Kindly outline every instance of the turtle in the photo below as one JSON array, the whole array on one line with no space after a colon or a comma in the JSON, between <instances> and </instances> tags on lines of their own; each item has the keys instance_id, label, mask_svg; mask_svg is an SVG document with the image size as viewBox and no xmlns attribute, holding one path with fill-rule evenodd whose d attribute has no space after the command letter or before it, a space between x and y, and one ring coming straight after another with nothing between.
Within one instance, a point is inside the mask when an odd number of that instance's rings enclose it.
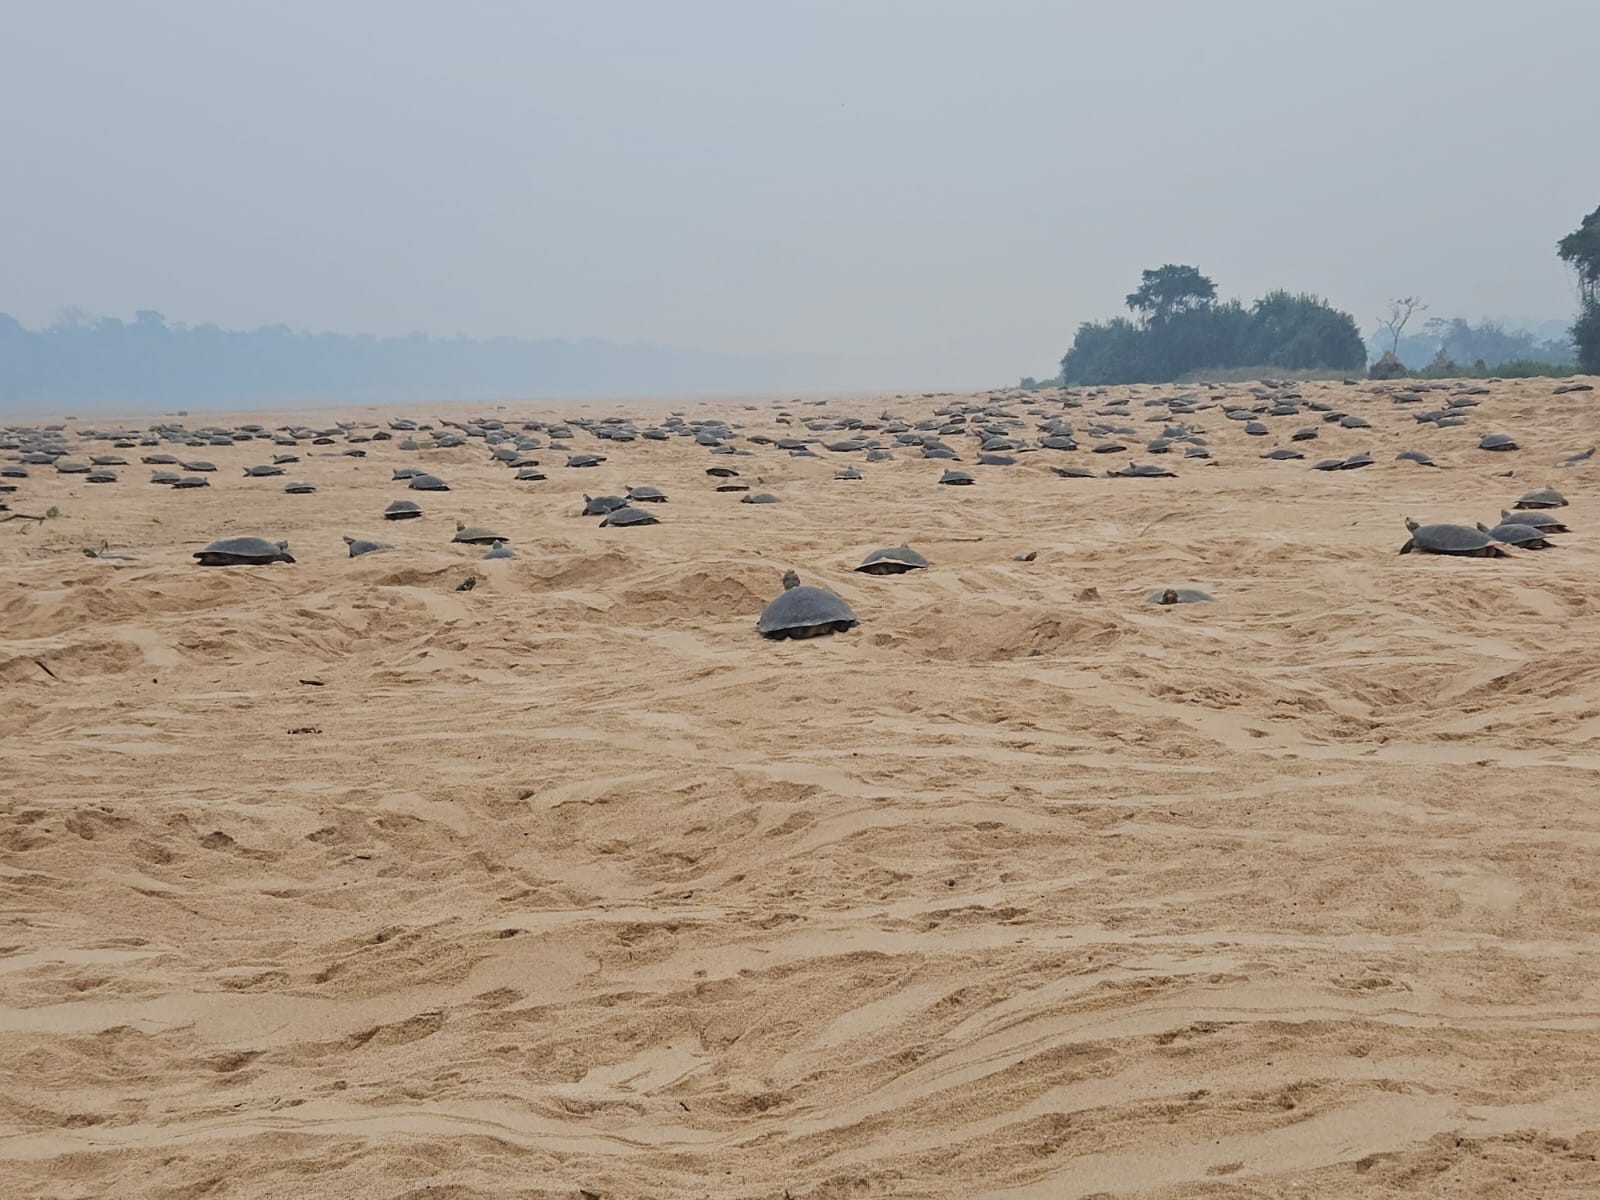
<instances>
[{"instance_id":1,"label":"turtle","mask_svg":"<svg viewBox=\"0 0 1600 1200\"><path fill-rule=\"evenodd\" d=\"M514 478L518 482L543 481L548 478L543 472L534 467L523 467L518 470Z\"/></svg>"},{"instance_id":2,"label":"turtle","mask_svg":"<svg viewBox=\"0 0 1600 1200\"><path fill-rule=\"evenodd\" d=\"M1375 461L1369 452L1360 452L1351 455L1341 462L1338 469L1343 470L1351 470L1373 465Z\"/></svg>"},{"instance_id":3,"label":"turtle","mask_svg":"<svg viewBox=\"0 0 1600 1200\"><path fill-rule=\"evenodd\" d=\"M175 473L158 471L153 473L151 477L150 482L154 484L171 485L176 485L179 481L180 477Z\"/></svg>"},{"instance_id":4,"label":"turtle","mask_svg":"<svg viewBox=\"0 0 1600 1200\"><path fill-rule=\"evenodd\" d=\"M942 485L959 486L970 486L975 482L973 476L965 471L953 469L946 469L937 482Z\"/></svg>"},{"instance_id":5,"label":"turtle","mask_svg":"<svg viewBox=\"0 0 1600 1200\"><path fill-rule=\"evenodd\" d=\"M1203 445L1191 445L1185 448L1184 457L1196 459L1211 459L1210 451Z\"/></svg>"},{"instance_id":6,"label":"turtle","mask_svg":"<svg viewBox=\"0 0 1600 1200\"><path fill-rule=\"evenodd\" d=\"M1313 464L1311 469L1321 471L1334 471L1342 469L1345 459L1323 459Z\"/></svg>"},{"instance_id":7,"label":"turtle","mask_svg":"<svg viewBox=\"0 0 1600 1200\"><path fill-rule=\"evenodd\" d=\"M1369 422L1362 416L1355 414L1347 414L1340 417L1338 424L1342 427L1348 429L1365 429L1371 427Z\"/></svg>"},{"instance_id":8,"label":"turtle","mask_svg":"<svg viewBox=\"0 0 1600 1200\"><path fill-rule=\"evenodd\" d=\"M451 540L452 543L481 545L486 545L496 542L501 542L509 540L506 536L481 526L466 526L458 520L457 525L457 531Z\"/></svg>"},{"instance_id":9,"label":"turtle","mask_svg":"<svg viewBox=\"0 0 1600 1200\"><path fill-rule=\"evenodd\" d=\"M565 465L570 468L589 468L596 467L605 461L605 456L589 453L580 453L569 456Z\"/></svg>"},{"instance_id":10,"label":"turtle","mask_svg":"<svg viewBox=\"0 0 1600 1200\"><path fill-rule=\"evenodd\" d=\"M184 470L193 473L208 473L215 472L217 468L210 461L198 460L200 461L185 462L181 463Z\"/></svg>"},{"instance_id":11,"label":"turtle","mask_svg":"<svg viewBox=\"0 0 1600 1200\"><path fill-rule=\"evenodd\" d=\"M714 466L706 469L705 474L712 477L727 478L737 477L740 473L736 469L725 466Z\"/></svg>"},{"instance_id":12,"label":"turtle","mask_svg":"<svg viewBox=\"0 0 1600 1200\"><path fill-rule=\"evenodd\" d=\"M1408 517L1405 523L1412 536L1400 549L1400 554L1419 553L1482 557L1506 557L1508 553L1491 538L1474 526L1446 523L1423 525Z\"/></svg>"},{"instance_id":13,"label":"turtle","mask_svg":"<svg viewBox=\"0 0 1600 1200\"><path fill-rule=\"evenodd\" d=\"M518 556L508 547L504 541L496 541L483 556L483 560L494 560L514 558Z\"/></svg>"},{"instance_id":14,"label":"turtle","mask_svg":"<svg viewBox=\"0 0 1600 1200\"><path fill-rule=\"evenodd\" d=\"M1299 460L1304 458L1303 454L1292 449L1279 447L1264 453L1260 457L1266 459L1278 461Z\"/></svg>"},{"instance_id":15,"label":"turtle","mask_svg":"<svg viewBox=\"0 0 1600 1200\"><path fill-rule=\"evenodd\" d=\"M1120 453L1126 450L1126 446L1119 442L1113 441L1106 441L1095 445L1091 450L1092 453L1100 454L1113 453Z\"/></svg>"},{"instance_id":16,"label":"turtle","mask_svg":"<svg viewBox=\"0 0 1600 1200\"><path fill-rule=\"evenodd\" d=\"M1437 463L1425 452L1413 450L1404 450L1396 454L1396 461L1409 461L1421 466L1432 467L1437 467Z\"/></svg>"},{"instance_id":17,"label":"turtle","mask_svg":"<svg viewBox=\"0 0 1600 1200\"><path fill-rule=\"evenodd\" d=\"M1130 462L1128 467L1115 471L1107 472L1107 477L1158 478L1156 477L1177 478L1176 473L1154 464L1139 464Z\"/></svg>"},{"instance_id":18,"label":"turtle","mask_svg":"<svg viewBox=\"0 0 1600 1200\"><path fill-rule=\"evenodd\" d=\"M178 465L179 461L175 456L167 453L158 453L141 457L141 463L148 465Z\"/></svg>"},{"instance_id":19,"label":"turtle","mask_svg":"<svg viewBox=\"0 0 1600 1200\"><path fill-rule=\"evenodd\" d=\"M587 516L598 515L603 516L613 511L627 506L628 502L624 497L612 495L605 495L593 497L584 494L585 506L581 515Z\"/></svg>"},{"instance_id":20,"label":"turtle","mask_svg":"<svg viewBox=\"0 0 1600 1200\"><path fill-rule=\"evenodd\" d=\"M421 468L413 467L400 467L392 469L392 481L409 480L425 473Z\"/></svg>"},{"instance_id":21,"label":"turtle","mask_svg":"<svg viewBox=\"0 0 1600 1200\"><path fill-rule=\"evenodd\" d=\"M1480 440L1478 448L1487 451L1513 451L1518 449L1518 445L1510 435L1504 434L1486 434Z\"/></svg>"},{"instance_id":22,"label":"turtle","mask_svg":"<svg viewBox=\"0 0 1600 1200\"><path fill-rule=\"evenodd\" d=\"M410 478L408 486L411 490L438 491L447 491L451 490L448 484L439 477L426 473L419 473Z\"/></svg>"},{"instance_id":23,"label":"turtle","mask_svg":"<svg viewBox=\"0 0 1600 1200\"><path fill-rule=\"evenodd\" d=\"M1258 420L1249 420L1244 427L1244 432L1249 435L1256 436L1265 436L1270 432L1268 426L1264 423Z\"/></svg>"},{"instance_id":24,"label":"turtle","mask_svg":"<svg viewBox=\"0 0 1600 1200\"><path fill-rule=\"evenodd\" d=\"M297 464L300 460L298 455L290 454L279 454L273 456L272 464L278 466L293 464Z\"/></svg>"},{"instance_id":25,"label":"turtle","mask_svg":"<svg viewBox=\"0 0 1600 1200\"><path fill-rule=\"evenodd\" d=\"M835 472L833 477L836 481L845 480L859 480L863 478L862 472L853 467L849 467Z\"/></svg>"},{"instance_id":26,"label":"turtle","mask_svg":"<svg viewBox=\"0 0 1600 1200\"><path fill-rule=\"evenodd\" d=\"M1051 465L1051 470L1059 476L1066 478L1093 478L1097 477L1094 471L1088 468L1079 466L1067 466Z\"/></svg>"},{"instance_id":27,"label":"turtle","mask_svg":"<svg viewBox=\"0 0 1600 1200\"><path fill-rule=\"evenodd\" d=\"M172 487L176 489L209 488L209 481L198 475L181 476L173 481Z\"/></svg>"},{"instance_id":28,"label":"turtle","mask_svg":"<svg viewBox=\"0 0 1600 1200\"><path fill-rule=\"evenodd\" d=\"M1318 439L1320 435L1320 431L1314 427L1308 426L1295 431L1291 436L1291 441L1305 441Z\"/></svg>"},{"instance_id":29,"label":"turtle","mask_svg":"<svg viewBox=\"0 0 1600 1200\"><path fill-rule=\"evenodd\" d=\"M868 450L865 456L864 461L872 463L892 460L893 456L891 452L887 449L879 447Z\"/></svg>"},{"instance_id":30,"label":"turtle","mask_svg":"<svg viewBox=\"0 0 1600 1200\"><path fill-rule=\"evenodd\" d=\"M600 523L600 527L645 525L659 523L659 518L643 509L624 506L608 512Z\"/></svg>"},{"instance_id":31,"label":"turtle","mask_svg":"<svg viewBox=\"0 0 1600 1200\"><path fill-rule=\"evenodd\" d=\"M928 560L920 553L904 544L897 547L879 549L869 554L855 570L859 572L875 575L900 574L919 569L926 569L929 565Z\"/></svg>"},{"instance_id":32,"label":"turtle","mask_svg":"<svg viewBox=\"0 0 1600 1200\"><path fill-rule=\"evenodd\" d=\"M1214 600L1213 596L1206 592L1198 589L1169 587L1161 591L1152 593L1147 599L1150 604L1168 606L1176 604L1210 602Z\"/></svg>"},{"instance_id":33,"label":"turtle","mask_svg":"<svg viewBox=\"0 0 1600 1200\"><path fill-rule=\"evenodd\" d=\"M1589 460L1595 453L1596 447L1591 447L1584 451L1574 453L1565 457L1555 465L1559 468L1571 468L1582 462Z\"/></svg>"},{"instance_id":34,"label":"turtle","mask_svg":"<svg viewBox=\"0 0 1600 1200\"><path fill-rule=\"evenodd\" d=\"M1515 522L1501 524L1491 529L1480 522L1477 526L1478 530L1496 541L1521 548L1533 550L1549 548L1555 544L1546 540L1546 531L1534 526Z\"/></svg>"},{"instance_id":35,"label":"turtle","mask_svg":"<svg viewBox=\"0 0 1600 1200\"><path fill-rule=\"evenodd\" d=\"M783 577L784 591L765 606L757 622L757 631L767 639L807 638L849 630L858 624L858 620L845 601L835 594L820 587L802 585L797 574L791 569Z\"/></svg>"},{"instance_id":36,"label":"turtle","mask_svg":"<svg viewBox=\"0 0 1600 1200\"><path fill-rule=\"evenodd\" d=\"M1548 510L1516 510L1510 511L1502 510L1499 525L1514 523L1528 525L1546 532L1555 532L1566 533L1571 531L1563 521Z\"/></svg>"},{"instance_id":37,"label":"turtle","mask_svg":"<svg viewBox=\"0 0 1600 1200\"><path fill-rule=\"evenodd\" d=\"M1512 507L1517 510L1527 510L1550 509L1567 506L1568 502L1562 494L1555 490L1546 488L1530 491L1522 495Z\"/></svg>"},{"instance_id":38,"label":"turtle","mask_svg":"<svg viewBox=\"0 0 1600 1200\"><path fill-rule=\"evenodd\" d=\"M88 472L85 478L87 483L94 484L115 483L118 477L113 471L101 469Z\"/></svg>"},{"instance_id":39,"label":"turtle","mask_svg":"<svg viewBox=\"0 0 1600 1200\"><path fill-rule=\"evenodd\" d=\"M285 473L280 466L272 465L258 465L244 468L244 477L261 477L280 476Z\"/></svg>"},{"instance_id":40,"label":"turtle","mask_svg":"<svg viewBox=\"0 0 1600 1200\"><path fill-rule=\"evenodd\" d=\"M397 500L390 503L382 513L384 520L402 520L418 518L422 516L422 509L416 502L408 500Z\"/></svg>"},{"instance_id":41,"label":"turtle","mask_svg":"<svg viewBox=\"0 0 1600 1200\"><path fill-rule=\"evenodd\" d=\"M295 563L295 559L288 552L288 543L283 541L274 541L252 536L221 538L193 554L201 565L210 566L227 565L263 565L275 562Z\"/></svg>"},{"instance_id":42,"label":"turtle","mask_svg":"<svg viewBox=\"0 0 1600 1200\"><path fill-rule=\"evenodd\" d=\"M290 482L285 484L283 489L286 494L310 494L315 493L316 489L314 485L306 482Z\"/></svg>"},{"instance_id":43,"label":"turtle","mask_svg":"<svg viewBox=\"0 0 1600 1200\"><path fill-rule=\"evenodd\" d=\"M647 486L634 487L630 486L625 488L627 501L631 504L640 502L655 503L665 503L668 499L667 495L657 487Z\"/></svg>"},{"instance_id":44,"label":"turtle","mask_svg":"<svg viewBox=\"0 0 1600 1200\"><path fill-rule=\"evenodd\" d=\"M88 464L65 459L58 459L55 463L55 468L58 473L69 474L87 474L91 469Z\"/></svg>"},{"instance_id":45,"label":"turtle","mask_svg":"<svg viewBox=\"0 0 1600 1200\"><path fill-rule=\"evenodd\" d=\"M127 465L126 459L113 455L90 456L90 465L94 467L110 467Z\"/></svg>"},{"instance_id":46,"label":"turtle","mask_svg":"<svg viewBox=\"0 0 1600 1200\"><path fill-rule=\"evenodd\" d=\"M370 553L394 549L392 545L373 540L357 539L347 536L343 537L349 551L349 557L354 558Z\"/></svg>"},{"instance_id":47,"label":"turtle","mask_svg":"<svg viewBox=\"0 0 1600 1200\"><path fill-rule=\"evenodd\" d=\"M779 497L771 493L762 492L760 493L753 493L742 496L740 502L744 504L775 504L780 502Z\"/></svg>"},{"instance_id":48,"label":"turtle","mask_svg":"<svg viewBox=\"0 0 1600 1200\"><path fill-rule=\"evenodd\" d=\"M977 460L978 465L1004 466L1015 465L1017 459L1010 455L995 453L980 453Z\"/></svg>"}]
</instances>

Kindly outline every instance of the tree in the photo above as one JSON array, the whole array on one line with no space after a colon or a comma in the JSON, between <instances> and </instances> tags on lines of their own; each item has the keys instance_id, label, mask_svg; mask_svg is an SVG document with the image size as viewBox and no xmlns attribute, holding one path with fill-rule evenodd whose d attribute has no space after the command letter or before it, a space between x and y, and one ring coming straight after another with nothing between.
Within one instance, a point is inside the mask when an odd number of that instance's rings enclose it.
<instances>
[{"instance_id":1,"label":"tree","mask_svg":"<svg viewBox=\"0 0 1600 1200\"><path fill-rule=\"evenodd\" d=\"M1099 385L1173 380L1197 371L1243 367L1359 371L1368 357L1354 319L1310 293L1271 292L1248 309L1237 300L1217 303L1215 284L1193 267L1169 265L1143 272L1141 287L1125 299L1140 321L1124 318L1082 323L1062 363L1062 379L1069 384Z\"/></svg>"},{"instance_id":2,"label":"tree","mask_svg":"<svg viewBox=\"0 0 1600 1200\"><path fill-rule=\"evenodd\" d=\"M1216 291L1215 284L1195 267L1167 264L1158 269L1143 271L1139 289L1125 297L1127 307L1139 315L1146 325L1162 325L1176 315L1207 307L1215 301Z\"/></svg>"},{"instance_id":3,"label":"tree","mask_svg":"<svg viewBox=\"0 0 1600 1200\"><path fill-rule=\"evenodd\" d=\"M1392 300L1388 318L1379 320L1380 326L1388 330L1391 336L1391 344L1388 354L1397 357L1399 340L1405 326L1416 313L1427 310L1428 306L1418 297L1413 296Z\"/></svg>"},{"instance_id":4,"label":"tree","mask_svg":"<svg viewBox=\"0 0 1600 1200\"><path fill-rule=\"evenodd\" d=\"M1578 353L1578 366L1581 371L1600 374L1600 207L1585 217L1577 230L1563 238L1557 245L1558 256L1577 270L1580 312L1572 328L1572 337Z\"/></svg>"}]
</instances>

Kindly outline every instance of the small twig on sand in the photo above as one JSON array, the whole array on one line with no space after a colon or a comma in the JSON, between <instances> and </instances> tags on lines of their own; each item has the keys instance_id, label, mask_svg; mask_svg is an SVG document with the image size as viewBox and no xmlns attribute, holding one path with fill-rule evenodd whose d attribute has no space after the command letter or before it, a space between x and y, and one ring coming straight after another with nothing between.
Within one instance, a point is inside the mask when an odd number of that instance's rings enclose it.
<instances>
[{"instance_id":1,"label":"small twig on sand","mask_svg":"<svg viewBox=\"0 0 1600 1200\"><path fill-rule=\"evenodd\" d=\"M11 512L4 514L0 514L0 522L7 522L18 519L29 520L41 523L50 518L46 515L35 515L18 512Z\"/></svg>"},{"instance_id":2,"label":"small twig on sand","mask_svg":"<svg viewBox=\"0 0 1600 1200\"><path fill-rule=\"evenodd\" d=\"M36 665L50 677L54 680L59 681L59 677L41 660L34 660Z\"/></svg>"}]
</instances>

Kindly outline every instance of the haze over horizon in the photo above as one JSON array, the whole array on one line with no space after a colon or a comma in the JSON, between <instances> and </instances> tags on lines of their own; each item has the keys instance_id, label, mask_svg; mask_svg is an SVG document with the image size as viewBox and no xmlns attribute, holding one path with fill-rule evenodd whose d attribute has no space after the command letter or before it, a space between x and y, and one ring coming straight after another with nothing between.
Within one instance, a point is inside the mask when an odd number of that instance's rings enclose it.
<instances>
[{"instance_id":1,"label":"haze over horizon","mask_svg":"<svg viewBox=\"0 0 1600 1200\"><path fill-rule=\"evenodd\" d=\"M0 235L0 309L37 328L71 307L123 316L151 308L187 324L641 343L738 355L818 355L860 365L859 384L989 385L1052 371L1079 321L1113 314L1144 268L1176 261L1200 266L1227 296L1254 297L1276 286L1318 292L1368 329L1391 295L1421 293L1437 315L1568 318L1575 299L1553 246L1600 198L1600 161L1590 152L1589 50L1600 38L1600 6L1578 2L1349 4L1321 13L1257 1L1077 11L1052 3L815 3L783 9L738 4L286 3L9 5L0 66L8 218Z\"/></svg>"}]
</instances>

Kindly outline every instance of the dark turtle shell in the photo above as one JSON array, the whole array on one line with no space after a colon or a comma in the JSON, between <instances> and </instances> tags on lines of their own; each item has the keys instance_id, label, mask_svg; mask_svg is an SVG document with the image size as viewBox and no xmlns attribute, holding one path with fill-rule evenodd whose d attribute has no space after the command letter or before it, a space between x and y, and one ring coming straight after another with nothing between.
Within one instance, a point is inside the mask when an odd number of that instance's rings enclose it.
<instances>
[{"instance_id":1,"label":"dark turtle shell","mask_svg":"<svg viewBox=\"0 0 1600 1200\"><path fill-rule=\"evenodd\" d=\"M393 520L413 519L422 516L422 511L419 505L415 502L407 500L396 500L388 505L382 514L385 520Z\"/></svg>"},{"instance_id":2,"label":"dark turtle shell","mask_svg":"<svg viewBox=\"0 0 1600 1200\"><path fill-rule=\"evenodd\" d=\"M390 544L368 539L356 539L345 535L344 539L349 551L349 557L354 558L370 553L394 549Z\"/></svg>"},{"instance_id":3,"label":"dark turtle shell","mask_svg":"<svg viewBox=\"0 0 1600 1200\"><path fill-rule=\"evenodd\" d=\"M1549 488L1530 491L1521 496L1512 507L1518 510L1527 510L1550 509L1567 506L1568 502L1562 494Z\"/></svg>"},{"instance_id":4,"label":"dark turtle shell","mask_svg":"<svg viewBox=\"0 0 1600 1200\"><path fill-rule=\"evenodd\" d=\"M903 544L897 547L879 549L869 554L855 570L859 572L877 575L899 574L929 567L928 560L920 553Z\"/></svg>"},{"instance_id":5,"label":"dark turtle shell","mask_svg":"<svg viewBox=\"0 0 1600 1200\"><path fill-rule=\"evenodd\" d=\"M1479 448L1488 451L1512 451L1518 449L1517 444L1510 435L1502 434L1487 434L1480 440Z\"/></svg>"},{"instance_id":6,"label":"dark turtle shell","mask_svg":"<svg viewBox=\"0 0 1600 1200\"><path fill-rule=\"evenodd\" d=\"M287 542L276 542L253 536L243 536L217 540L194 554L201 565L262 565L274 562L292 563L296 561L288 552Z\"/></svg>"},{"instance_id":7,"label":"dark turtle shell","mask_svg":"<svg viewBox=\"0 0 1600 1200\"><path fill-rule=\"evenodd\" d=\"M1548 510L1521 510L1511 511L1501 510L1500 525L1514 523L1528 525L1546 532L1571 532L1562 519L1554 515Z\"/></svg>"},{"instance_id":8,"label":"dark turtle shell","mask_svg":"<svg viewBox=\"0 0 1600 1200\"><path fill-rule=\"evenodd\" d=\"M1473 526L1447 523L1422 525L1408 520L1407 525L1412 537L1400 548L1400 554L1419 553L1487 557L1505 556L1505 552L1487 533Z\"/></svg>"},{"instance_id":9,"label":"dark turtle shell","mask_svg":"<svg viewBox=\"0 0 1600 1200\"><path fill-rule=\"evenodd\" d=\"M757 622L757 631L769 639L805 638L845 631L858 625L857 617L842 599L826 589L812 586L800 585L789 587L765 607Z\"/></svg>"},{"instance_id":10,"label":"dark turtle shell","mask_svg":"<svg viewBox=\"0 0 1600 1200\"><path fill-rule=\"evenodd\" d=\"M411 490L436 491L449 491L450 487L445 481L438 477L427 473L420 473L411 477L408 485Z\"/></svg>"},{"instance_id":11,"label":"dark turtle shell","mask_svg":"<svg viewBox=\"0 0 1600 1200\"><path fill-rule=\"evenodd\" d=\"M625 506L609 511L600 523L601 527L646 525L659 523L659 519L648 511L628 506Z\"/></svg>"}]
</instances>

